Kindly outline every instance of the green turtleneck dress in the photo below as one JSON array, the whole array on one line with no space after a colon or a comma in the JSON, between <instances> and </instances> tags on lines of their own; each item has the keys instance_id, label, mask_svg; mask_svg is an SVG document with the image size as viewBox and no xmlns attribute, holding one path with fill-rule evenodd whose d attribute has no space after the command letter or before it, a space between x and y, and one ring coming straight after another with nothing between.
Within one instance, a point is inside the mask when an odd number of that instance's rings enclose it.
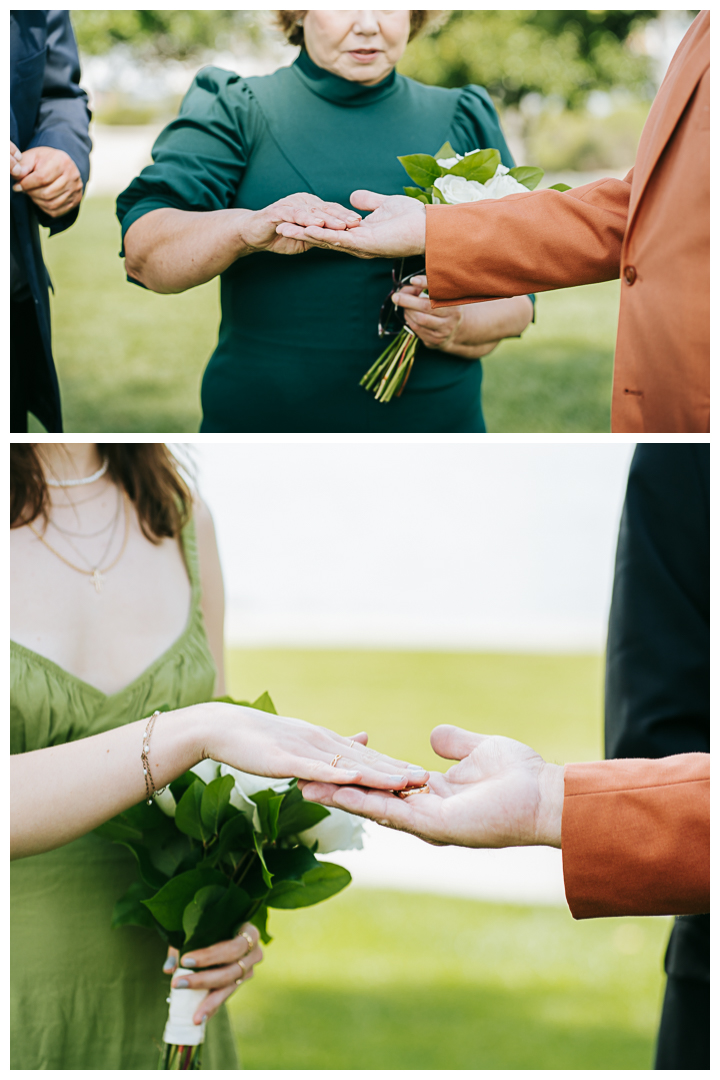
<instances>
[{"instance_id":1,"label":"green turtleneck dress","mask_svg":"<svg viewBox=\"0 0 720 1080\"><path fill-rule=\"evenodd\" d=\"M364 87L316 66L303 50L294 64L265 77L247 78L211 66L199 72L183 102L179 116L160 135L153 149L153 161L118 198L118 214L124 233L140 216L160 207L207 211L237 207L257 210L299 190L348 206L351 191L359 188L399 195L410 181L397 158L410 153L435 153L446 140L460 153L490 146L498 148L506 166L514 165L493 106L484 88L445 89L421 84L393 72L376 86ZM411 378L402 396L382 405L357 383L388 342L377 335L378 311L392 287L390 259L361 260L345 254L316 249L293 258L264 252L240 258L221 275L222 319L218 344L207 367L202 384L203 432L482 432L481 363L419 346Z\"/></svg>"}]
</instances>

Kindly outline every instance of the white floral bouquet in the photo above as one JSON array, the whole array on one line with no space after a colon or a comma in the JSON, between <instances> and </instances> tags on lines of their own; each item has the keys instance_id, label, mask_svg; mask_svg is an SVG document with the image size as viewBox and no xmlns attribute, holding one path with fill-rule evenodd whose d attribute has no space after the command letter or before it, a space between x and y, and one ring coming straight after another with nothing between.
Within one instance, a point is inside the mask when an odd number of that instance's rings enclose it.
<instances>
[{"instance_id":1,"label":"white floral bouquet","mask_svg":"<svg viewBox=\"0 0 720 1080\"><path fill-rule=\"evenodd\" d=\"M268 908L309 907L343 890L352 880L346 868L315 858L316 854L362 847L363 828L359 819L341 810L304 801L294 778L276 779L248 774L216 761L204 760L173 782L152 803L142 802L96 830L99 834L130 849L137 861L139 878L115 904L111 926L138 925L155 929L165 942L184 952L204 948L234 937L242 923L252 921L265 944L271 940L267 931ZM160 1065L161 1069L198 1069L206 1022L196 1026L191 1018L208 991L172 988L168 999L169 1013L163 1036L165 1048ZM250 706L275 713L270 696L265 694ZM174 974L187 974L181 967Z\"/></svg>"},{"instance_id":2,"label":"white floral bouquet","mask_svg":"<svg viewBox=\"0 0 720 1080\"><path fill-rule=\"evenodd\" d=\"M530 166L507 167L502 164L500 152L494 148L472 150L462 156L456 153L447 141L435 155L417 154L398 158L408 174L421 187L404 187L404 193L424 203L453 205L503 197L534 190L544 175L543 169ZM376 400L387 403L401 394L407 383L414 361L418 339L413 330L403 324L397 331L391 343L361 379L360 385L374 392ZM388 330L390 310L386 311L387 301L381 314L379 329L380 337L393 332ZM552 190L568 191L568 184L555 184ZM401 278L396 288L400 288L405 279ZM427 290L420 295L428 296ZM397 306L393 305L396 317Z\"/></svg>"}]
</instances>

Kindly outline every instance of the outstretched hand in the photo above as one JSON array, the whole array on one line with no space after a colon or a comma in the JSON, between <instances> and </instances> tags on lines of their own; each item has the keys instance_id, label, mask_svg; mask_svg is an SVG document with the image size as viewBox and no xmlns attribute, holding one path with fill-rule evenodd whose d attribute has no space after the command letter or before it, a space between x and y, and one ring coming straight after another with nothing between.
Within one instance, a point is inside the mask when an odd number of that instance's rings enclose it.
<instances>
[{"instance_id":1,"label":"outstretched hand","mask_svg":"<svg viewBox=\"0 0 720 1080\"><path fill-rule=\"evenodd\" d=\"M505 737L480 735L449 725L441 725L433 730L430 743L439 756L460 761L444 774L430 773L429 794L420 793L401 798L384 791L311 782L299 784L306 799L329 806L335 806L376 821L383 825L412 833L429 842L474 847L498 847L541 844L560 847L564 786L563 767L547 763L530 747Z\"/></svg>"},{"instance_id":2,"label":"outstretched hand","mask_svg":"<svg viewBox=\"0 0 720 1080\"><path fill-rule=\"evenodd\" d=\"M277 224L276 231L280 236L311 246L344 251L361 258L387 257L391 258L422 254L425 248L425 206L417 200L406 196L387 196L364 190L352 192L350 203L359 209L373 211L366 218L338 227L330 225L320 226L314 223L304 226L286 221Z\"/></svg>"}]
</instances>

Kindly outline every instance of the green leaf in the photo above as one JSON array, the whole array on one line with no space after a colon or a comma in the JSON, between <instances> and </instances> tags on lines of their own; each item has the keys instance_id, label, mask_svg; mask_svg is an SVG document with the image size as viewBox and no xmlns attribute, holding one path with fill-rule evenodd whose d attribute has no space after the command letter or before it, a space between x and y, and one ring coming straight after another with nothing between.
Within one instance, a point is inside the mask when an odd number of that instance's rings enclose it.
<instances>
[{"instance_id":1,"label":"green leaf","mask_svg":"<svg viewBox=\"0 0 720 1080\"><path fill-rule=\"evenodd\" d=\"M198 918L195 922L191 933L186 935L183 951L188 952L194 949L203 948L234 937L241 924L246 921L252 906L252 902L246 891L231 883L225 888L200 890L186 910L184 917L188 914L187 925L195 918L195 908L200 909ZM190 915L188 908L194 909Z\"/></svg>"},{"instance_id":2,"label":"green leaf","mask_svg":"<svg viewBox=\"0 0 720 1080\"><path fill-rule=\"evenodd\" d=\"M169 839L152 837L148 848L152 864L170 879L188 859L192 859L194 854L201 855L201 849L196 847L190 838L174 829Z\"/></svg>"},{"instance_id":3,"label":"green leaf","mask_svg":"<svg viewBox=\"0 0 720 1080\"><path fill-rule=\"evenodd\" d=\"M446 170L438 165L434 157L424 154L407 155L397 158L413 181L423 187L430 187L435 179L443 175Z\"/></svg>"},{"instance_id":4,"label":"green leaf","mask_svg":"<svg viewBox=\"0 0 720 1080\"><path fill-rule=\"evenodd\" d=\"M263 851L268 869L273 876L276 884L284 880L298 881L303 879L304 875L311 870L322 864L318 862L311 850L303 845L287 849L275 849L269 848Z\"/></svg>"},{"instance_id":5,"label":"green leaf","mask_svg":"<svg viewBox=\"0 0 720 1080\"><path fill-rule=\"evenodd\" d=\"M118 816L106 822L94 830L96 834L110 841L116 842L131 841L142 841L143 837L142 831L125 820L123 814Z\"/></svg>"},{"instance_id":6,"label":"green leaf","mask_svg":"<svg viewBox=\"0 0 720 1080\"><path fill-rule=\"evenodd\" d=\"M304 874L301 882L281 881L272 890L266 899L267 907L290 909L314 905L339 892L351 882L351 875L346 869L335 864L322 862Z\"/></svg>"},{"instance_id":7,"label":"green leaf","mask_svg":"<svg viewBox=\"0 0 720 1080\"><path fill-rule=\"evenodd\" d=\"M250 707L273 714L277 715L277 711L271 698L268 692L266 691L252 703Z\"/></svg>"},{"instance_id":8,"label":"green leaf","mask_svg":"<svg viewBox=\"0 0 720 1080\"><path fill-rule=\"evenodd\" d=\"M250 850L254 849L254 831L251 821L243 814L239 812L222 826L217 846L206 856L205 863L211 866L228 857L231 852Z\"/></svg>"},{"instance_id":9,"label":"green leaf","mask_svg":"<svg viewBox=\"0 0 720 1080\"><path fill-rule=\"evenodd\" d=\"M559 183L550 186L547 190L556 190L562 192L569 190L571 190L571 186L563 183Z\"/></svg>"},{"instance_id":10,"label":"green leaf","mask_svg":"<svg viewBox=\"0 0 720 1080\"><path fill-rule=\"evenodd\" d=\"M170 783L169 788L175 799L176 803L180 801L186 790L195 782L199 779L191 770L189 770Z\"/></svg>"},{"instance_id":11,"label":"green leaf","mask_svg":"<svg viewBox=\"0 0 720 1080\"><path fill-rule=\"evenodd\" d=\"M517 166L509 170L508 175L512 176L517 182L522 184L530 190L534 190L540 182L544 174L544 170L535 167L523 166Z\"/></svg>"},{"instance_id":12,"label":"green leaf","mask_svg":"<svg viewBox=\"0 0 720 1080\"><path fill-rule=\"evenodd\" d=\"M278 830L278 838L283 838L290 835L296 835L314 826L330 814L328 809L320 805L302 800L301 804L296 804L290 807L286 813L283 805L280 815Z\"/></svg>"},{"instance_id":13,"label":"green leaf","mask_svg":"<svg viewBox=\"0 0 720 1080\"><path fill-rule=\"evenodd\" d=\"M234 786L234 777L230 774L223 777L219 777L206 786L202 792L200 812L203 825L213 834L218 833L225 819L226 810L229 805L230 796Z\"/></svg>"},{"instance_id":14,"label":"green leaf","mask_svg":"<svg viewBox=\"0 0 720 1080\"><path fill-rule=\"evenodd\" d=\"M227 890L223 885L211 885L198 890L193 899L184 909L182 917L182 926L185 933L185 942L190 940L205 910L214 905L223 898Z\"/></svg>"},{"instance_id":15,"label":"green leaf","mask_svg":"<svg viewBox=\"0 0 720 1080\"><path fill-rule=\"evenodd\" d=\"M267 929L268 907L264 904L248 919L258 930L262 944L268 944L273 940L269 934Z\"/></svg>"},{"instance_id":16,"label":"green leaf","mask_svg":"<svg viewBox=\"0 0 720 1080\"><path fill-rule=\"evenodd\" d=\"M449 170L450 174L464 177L466 179L484 183L494 176L497 166L501 161L500 153L497 149L489 148L472 154L464 158Z\"/></svg>"},{"instance_id":17,"label":"green leaf","mask_svg":"<svg viewBox=\"0 0 720 1080\"><path fill-rule=\"evenodd\" d=\"M259 859L260 863L263 881L268 888L272 888L272 875L268 869L265 859L261 843L257 833L253 833L253 837L255 849Z\"/></svg>"},{"instance_id":18,"label":"green leaf","mask_svg":"<svg viewBox=\"0 0 720 1080\"><path fill-rule=\"evenodd\" d=\"M169 877L153 864L150 852L146 847L138 843L127 841L122 841L120 846L125 846L135 857L142 880L154 890L162 889Z\"/></svg>"},{"instance_id":19,"label":"green leaf","mask_svg":"<svg viewBox=\"0 0 720 1080\"><path fill-rule=\"evenodd\" d=\"M213 834L205 825L202 818L201 808L205 785L200 779L196 778L195 782L187 789L178 803L174 820L176 827L182 832L198 840L205 841L209 840Z\"/></svg>"},{"instance_id":20,"label":"green leaf","mask_svg":"<svg viewBox=\"0 0 720 1080\"><path fill-rule=\"evenodd\" d=\"M432 191L433 196L437 198L441 204L447 205L447 202L441 192L437 187L433 186Z\"/></svg>"},{"instance_id":21,"label":"green leaf","mask_svg":"<svg viewBox=\"0 0 720 1080\"><path fill-rule=\"evenodd\" d=\"M276 841L278 834L278 822L280 810L285 796L284 793L278 794L271 789L267 789L256 793L250 797L258 808L262 833L267 840L271 842Z\"/></svg>"},{"instance_id":22,"label":"green leaf","mask_svg":"<svg viewBox=\"0 0 720 1080\"><path fill-rule=\"evenodd\" d=\"M184 909L193 898L197 891L207 886L226 883L226 876L214 869L195 869L176 876L169 881L152 897L143 902L150 912L166 930L181 930L183 925L182 921Z\"/></svg>"},{"instance_id":23,"label":"green leaf","mask_svg":"<svg viewBox=\"0 0 720 1080\"><path fill-rule=\"evenodd\" d=\"M423 203L428 204L431 202L430 196L422 189L414 187L404 187L403 190L406 196L414 198Z\"/></svg>"},{"instance_id":24,"label":"green leaf","mask_svg":"<svg viewBox=\"0 0 720 1080\"><path fill-rule=\"evenodd\" d=\"M447 159L458 155L447 140L440 149L436 153L434 156L435 160L442 159Z\"/></svg>"},{"instance_id":25,"label":"green leaf","mask_svg":"<svg viewBox=\"0 0 720 1080\"><path fill-rule=\"evenodd\" d=\"M111 921L111 927L115 928L126 925L134 925L155 928L156 924L151 914L142 903L143 900L148 899L153 895L154 890L143 882L134 882L114 906Z\"/></svg>"}]
</instances>

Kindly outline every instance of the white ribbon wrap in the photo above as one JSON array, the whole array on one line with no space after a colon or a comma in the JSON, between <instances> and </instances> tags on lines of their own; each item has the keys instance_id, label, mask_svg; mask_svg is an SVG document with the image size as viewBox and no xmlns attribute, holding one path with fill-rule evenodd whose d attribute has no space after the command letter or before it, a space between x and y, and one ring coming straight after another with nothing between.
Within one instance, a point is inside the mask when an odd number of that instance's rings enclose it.
<instances>
[{"instance_id":1,"label":"white ribbon wrap","mask_svg":"<svg viewBox=\"0 0 720 1080\"><path fill-rule=\"evenodd\" d=\"M169 1013L162 1040L167 1044L194 1046L204 1042L206 1020L199 1025L194 1024L192 1019L196 1010L209 993L208 989L179 989L171 986L169 1001ZM193 974L195 972L179 967L173 977Z\"/></svg>"}]
</instances>

